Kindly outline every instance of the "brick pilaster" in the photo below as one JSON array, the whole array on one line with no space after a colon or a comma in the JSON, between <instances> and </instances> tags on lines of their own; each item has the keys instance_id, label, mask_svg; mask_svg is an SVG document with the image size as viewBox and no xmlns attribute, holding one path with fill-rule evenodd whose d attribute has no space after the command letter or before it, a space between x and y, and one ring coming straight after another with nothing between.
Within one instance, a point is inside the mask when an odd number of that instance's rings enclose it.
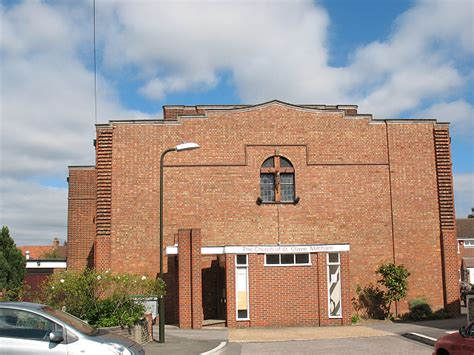
<instances>
[{"instance_id":1,"label":"brick pilaster","mask_svg":"<svg viewBox=\"0 0 474 355\"><path fill-rule=\"evenodd\" d=\"M457 254L457 243L455 225L455 219L454 200L452 170L452 166L449 131L447 125L441 125L434 128L434 136L438 194L439 214L440 218L441 240L441 248L444 294L444 306L447 311L454 315L458 315L460 312Z\"/></svg>"},{"instance_id":2,"label":"brick pilaster","mask_svg":"<svg viewBox=\"0 0 474 355\"><path fill-rule=\"evenodd\" d=\"M192 328L202 328L203 318L202 295L202 282L201 259L201 234L199 229L191 229L191 246L190 244L191 251L191 287L192 291L191 295L192 299Z\"/></svg>"},{"instance_id":3,"label":"brick pilaster","mask_svg":"<svg viewBox=\"0 0 474 355\"><path fill-rule=\"evenodd\" d=\"M341 252L341 283L342 291L341 289L342 305L342 325L351 325L351 313L352 309L351 298L350 275L350 252Z\"/></svg>"},{"instance_id":4,"label":"brick pilaster","mask_svg":"<svg viewBox=\"0 0 474 355\"><path fill-rule=\"evenodd\" d=\"M201 253L201 237L199 229L181 229L178 233L178 271L179 275L178 296L178 304L179 324L180 328L201 328L203 320L202 301Z\"/></svg>"},{"instance_id":5,"label":"brick pilaster","mask_svg":"<svg viewBox=\"0 0 474 355\"><path fill-rule=\"evenodd\" d=\"M113 131L111 127L97 127L96 156L97 189L96 202L96 236L94 262L96 270L105 270L111 268L111 216L112 194L112 147Z\"/></svg>"},{"instance_id":6,"label":"brick pilaster","mask_svg":"<svg viewBox=\"0 0 474 355\"><path fill-rule=\"evenodd\" d=\"M235 254L225 254L225 259L226 281L226 292L227 328L234 328L237 326L236 317L236 313L235 280Z\"/></svg>"},{"instance_id":7,"label":"brick pilaster","mask_svg":"<svg viewBox=\"0 0 474 355\"><path fill-rule=\"evenodd\" d=\"M182 328L191 328L192 324L192 311L191 300L192 296L191 277L191 230L187 229L183 229L178 231L178 271L179 275L178 296L178 305L179 327Z\"/></svg>"}]
</instances>

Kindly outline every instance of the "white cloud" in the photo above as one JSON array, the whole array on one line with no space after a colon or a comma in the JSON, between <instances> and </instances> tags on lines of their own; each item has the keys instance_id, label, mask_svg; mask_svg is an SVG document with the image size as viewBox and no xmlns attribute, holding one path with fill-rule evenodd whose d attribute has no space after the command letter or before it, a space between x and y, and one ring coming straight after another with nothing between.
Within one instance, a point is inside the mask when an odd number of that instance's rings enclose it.
<instances>
[{"instance_id":1,"label":"white cloud","mask_svg":"<svg viewBox=\"0 0 474 355\"><path fill-rule=\"evenodd\" d=\"M110 68L121 69L128 65L138 68L141 76L149 79L139 91L148 98L163 99L167 94L201 88L213 88L221 70L229 70L242 101L252 103L277 98L293 102L358 103L364 112L374 113L378 116L395 116L402 112L420 110L426 100L437 99L452 93L466 85L466 81L456 64L457 60L466 61L474 51L472 2L460 0L453 2L424 0L419 2L396 20L393 32L386 41L372 43L357 50L350 65L343 68L335 68L328 65L327 31L330 20L324 8L312 1L222 2L183 1L177 2L110 2L100 7L98 17L109 23L102 35L105 48L105 64Z\"/></svg>"},{"instance_id":2,"label":"white cloud","mask_svg":"<svg viewBox=\"0 0 474 355\"><path fill-rule=\"evenodd\" d=\"M425 118L434 118L442 122L451 122L451 134L457 135L460 138L467 138L474 141L474 106L464 100L460 99L452 102L442 102L434 104L428 108L418 113L416 117Z\"/></svg>"},{"instance_id":3,"label":"white cloud","mask_svg":"<svg viewBox=\"0 0 474 355\"><path fill-rule=\"evenodd\" d=\"M474 208L474 173L461 173L454 175L454 185L456 208L456 218L466 218L471 212L471 208Z\"/></svg>"},{"instance_id":4,"label":"white cloud","mask_svg":"<svg viewBox=\"0 0 474 355\"><path fill-rule=\"evenodd\" d=\"M343 87L343 81L338 79L338 70L327 67L328 53L326 46L326 32L329 20L326 10L310 1L246 2L134 2L117 1L98 9L98 18L116 20L105 30L103 41L105 45L105 65L122 70L123 66L132 65L140 69L142 76L151 78L140 91L149 97L161 98L170 93L195 88L200 85L205 88L214 86L221 70L230 70L241 97L245 102L257 102L276 97L301 101L336 100Z\"/></svg>"},{"instance_id":5,"label":"white cloud","mask_svg":"<svg viewBox=\"0 0 474 355\"><path fill-rule=\"evenodd\" d=\"M402 112L411 112L453 122L453 133L472 131L473 105L462 98L462 90L473 80L471 64L467 64L474 54L473 5L471 1L422 0L396 19L393 31L386 40L371 43L356 50L347 67L335 68L329 65L327 34L330 19L328 13L317 1L208 1L147 2L143 1L97 1L97 32L100 64L112 82L98 76L98 122L114 118L147 117L140 113L124 109L114 87L126 75L137 74L132 80L141 82L138 92L151 100L165 100L169 94L208 90L217 87L222 72L228 73L242 102L254 103L276 98L296 103L359 103L361 112L374 113L377 117L396 116ZM33 0L10 6L0 5L2 24L0 39L1 79L1 154L0 159L2 200L9 202L0 207L1 219L20 240L49 243L53 233L65 238L66 193L64 189L49 188L30 182L45 179L64 180L68 164L93 164L94 110L92 59L92 1L68 2L43 2Z\"/></svg>"},{"instance_id":6,"label":"white cloud","mask_svg":"<svg viewBox=\"0 0 474 355\"><path fill-rule=\"evenodd\" d=\"M15 241L17 245L33 244L44 245L50 244L54 236L62 240L66 240L65 229L65 224L67 220L67 190L63 188L46 187L29 181L21 181L2 177L0 180L0 214L1 224L9 226L11 236Z\"/></svg>"},{"instance_id":7,"label":"white cloud","mask_svg":"<svg viewBox=\"0 0 474 355\"><path fill-rule=\"evenodd\" d=\"M90 22L90 8L84 3L67 7L53 7L37 1L29 1L9 8L1 7L2 28L1 43L1 121L0 144L1 192L0 223L9 226L17 241L34 243L43 242L49 244L54 234L62 239L66 237L67 194L65 189L45 187L32 181L41 181L47 179L54 181L63 181L67 178L67 165L94 164L94 154L92 141L95 137L94 126L94 109L93 74L81 60L85 46L90 45L92 22L89 29L78 25L86 20ZM102 120L124 116L130 117L136 114L122 108L109 85L99 76L99 116Z\"/></svg>"}]
</instances>

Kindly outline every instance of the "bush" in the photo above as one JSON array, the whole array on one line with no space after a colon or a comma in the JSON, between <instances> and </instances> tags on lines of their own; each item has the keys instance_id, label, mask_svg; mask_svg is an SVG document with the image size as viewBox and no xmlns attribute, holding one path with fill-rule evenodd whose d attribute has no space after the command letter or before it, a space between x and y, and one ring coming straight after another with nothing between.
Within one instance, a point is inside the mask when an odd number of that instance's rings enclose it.
<instances>
[{"instance_id":1,"label":"bush","mask_svg":"<svg viewBox=\"0 0 474 355\"><path fill-rule=\"evenodd\" d=\"M409 303L409 312L408 317L410 320L417 321L431 319L433 318L433 312L429 304L424 299L420 298L412 299Z\"/></svg>"},{"instance_id":2,"label":"bush","mask_svg":"<svg viewBox=\"0 0 474 355\"><path fill-rule=\"evenodd\" d=\"M144 313L144 306L133 301L131 297L136 295L159 297L164 294L164 284L160 279L155 280L142 276L126 274L112 274L108 272L98 272L91 270L86 270L82 272L67 271L51 275L43 285L42 290L42 301L47 304L58 309L63 309L81 319L85 320L94 327L115 326L130 326L142 317Z\"/></svg>"},{"instance_id":3,"label":"bush","mask_svg":"<svg viewBox=\"0 0 474 355\"><path fill-rule=\"evenodd\" d=\"M351 322L352 324L356 324L360 322L360 318L359 314L355 314L351 316Z\"/></svg>"},{"instance_id":4,"label":"bush","mask_svg":"<svg viewBox=\"0 0 474 355\"><path fill-rule=\"evenodd\" d=\"M451 317L451 316L446 310L442 309L439 309L433 313L433 317L432 318L437 320L442 319L452 318Z\"/></svg>"},{"instance_id":5,"label":"bush","mask_svg":"<svg viewBox=\"0 0 474 355\"><path fill-rule=\"evenodd\" d=\"M123 298L121 299L114 297L98 301L96 312L92 312L89 323L97 327L108 327L120 325L124 326L133 324L144 315L144 305L135 303L131 298Z\"/></svg>"},{"instance_id":6,"label":"bush","mask_svg":"<svg viewBox=\"0 0 474 355\"><path fill-rule=\"evenodd\" d=\"M385 305L384 292L378 287L371 284L363 288L357 285L356 291L357 297L352 300L353 306L356 311L361 314L362 318L369 319L384 319L386 311L385 310Z\"/></svg>"}]
</instances>

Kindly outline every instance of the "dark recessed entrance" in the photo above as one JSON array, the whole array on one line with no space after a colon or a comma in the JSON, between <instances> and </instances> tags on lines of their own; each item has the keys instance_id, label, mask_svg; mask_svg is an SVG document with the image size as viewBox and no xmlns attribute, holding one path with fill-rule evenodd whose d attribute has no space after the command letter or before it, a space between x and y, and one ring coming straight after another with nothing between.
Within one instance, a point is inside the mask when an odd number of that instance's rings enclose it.
<instances>
[{"instance_id":1,"label":"dark recessed entrance","mask_svg":"<svg viewBox=\"0 0 474 355\"><path fill-rule=\"evenodd\" d=\"M202 295L203 317L203 326L226 326L226 296L225 291L226 287L225 270L225 256L223 255L202 256L203 265L202 272Z\"/></svg>"}]
</instances>

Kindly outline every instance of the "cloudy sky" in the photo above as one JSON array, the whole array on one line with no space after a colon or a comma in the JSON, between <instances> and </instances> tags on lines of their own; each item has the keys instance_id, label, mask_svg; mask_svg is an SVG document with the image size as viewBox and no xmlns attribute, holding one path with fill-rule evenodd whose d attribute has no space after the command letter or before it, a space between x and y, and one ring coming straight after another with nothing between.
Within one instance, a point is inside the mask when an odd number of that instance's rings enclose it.
<instances>
[{"instance_id":1,"label":"cloudy sky","mask_svg":"<svg viewBox=\"0 0 474 355\"><path fill-rule=\"evenodd\" d=\"M241 1L131 1L96 0L97 86L97 122L105 122L110 119L162 117L161 106L165 104L197 104L260 103L274 98L294 103L358 104L360 113L372 113L377 118L433 118L451 122L457 217L466 217L474 203L474 2L470 0L401 0ZM1 0L0 59L0 106L1 110L0 135L0 223L8 225L17 245L50 243L53 237L66 238L67 193L67 165L90 165L94 163L94 28L92 0L25 1Z\"/></svg>"}]
</instances>

